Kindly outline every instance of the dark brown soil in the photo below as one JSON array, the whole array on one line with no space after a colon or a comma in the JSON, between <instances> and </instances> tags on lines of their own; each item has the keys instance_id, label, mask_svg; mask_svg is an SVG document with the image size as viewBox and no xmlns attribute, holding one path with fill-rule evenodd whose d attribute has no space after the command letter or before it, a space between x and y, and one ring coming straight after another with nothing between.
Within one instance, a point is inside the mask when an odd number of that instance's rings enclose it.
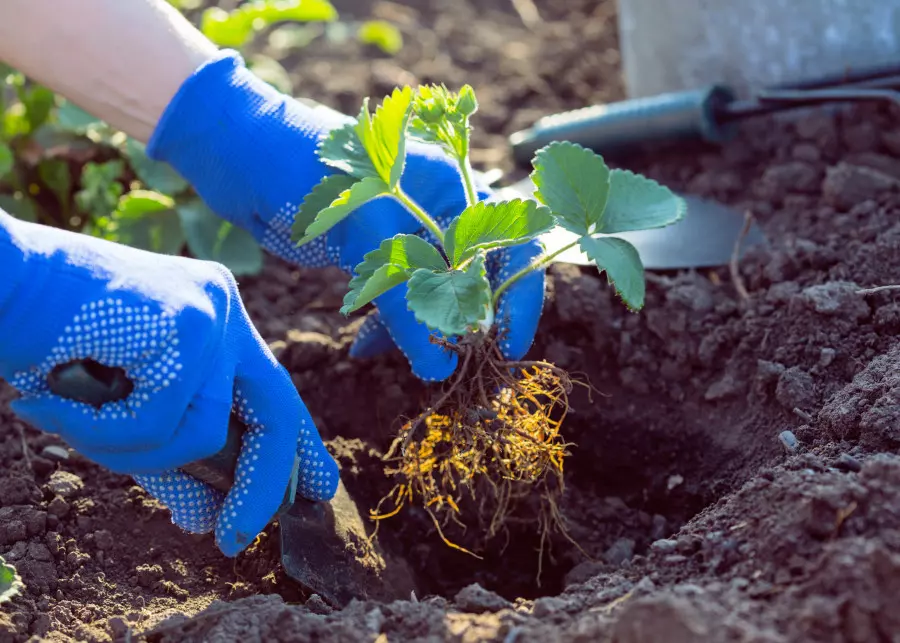
<instances>
[{"instance_id":1,"label":"dark brown soil","mask_svg":"<svg viewBox=\"0 0 900 643\"><path fill-rule=\"evenodd\" d=\"M219 556L210 538L185 536L129 478L110 474L74 455L60 462L43 450L57 440L19 424L0 406L0 553L20 568L29 592L0 611L0 641L55 640L246 641L548 641L687 642L891 641L900 639L900 616L894 603L900 590L900 435L900 304L895 290L860 295L861 288L900 283L900 129L896 112L864 105L845 113L810 112L794 122L755 121L722 150L696 146L657 150L622 162L679 190L712 197L754 214L772 243L747 255L738 272L750 298L741 298L728 269L649 275L647 306L640 315L628 314L596 273L571 266L553 267L550 296L532 354L588 378L600 394L574 389L566 437L574 442L563 509L571 533L592 559L558 538L537 587L537 536L524 523L477 560L441 545L425 515L411 510L381 525L386 546L403 554L419 577L419 599L383 604L358 602L339 612L303 595L285 578L278 562L277 527L235 562ZM398 82L471 82L482 100L482 165L511 168L503 137L540 114L619 96L612 1L548 0L536 3L546 22L530 33L505 0L358 4L358 15L382 14L404 21L408 47L394 60L372 51L319 42L304 52L298 87L314 98L352 112L363 94L379 95ZM389 487L379 460L404 418L412 417L433 392L414 380L400 357L351 362L346 352L358 322L336 314L345 284L338 273L294 270L272 261L262 276L242 283L250 312L288 369L338 458L349 490L372 506Z\"/></svg>"}]
</instances>

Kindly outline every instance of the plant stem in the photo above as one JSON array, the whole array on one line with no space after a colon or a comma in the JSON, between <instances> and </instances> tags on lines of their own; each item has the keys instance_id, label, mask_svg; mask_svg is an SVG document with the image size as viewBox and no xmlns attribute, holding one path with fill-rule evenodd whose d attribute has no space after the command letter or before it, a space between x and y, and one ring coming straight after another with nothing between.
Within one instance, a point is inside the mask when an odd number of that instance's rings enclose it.
<instances>
[{"instance_id":1,"label":"plant stem","mask_svg":"<svg viewBox=\"0 0 900 643\"><path fill-rule=\"evenodd\" d=\"M474 186L474 182L472 178L472 168L467 154L462 156L458 160L466 195L467 205L470 207L478 202L478 196Z\"/></svg>"},{"instance_id":2,"label":"plant stem","mask_svg":"<svg viewBox=\"0 0 900 643\"><path fill-rule=\"evenodd\" d=\"M444 243L444 235L442 230L433 218L420 206L406 194L398 184L394 191L394 195L437 239L442 247Z\"/></svg>"},{"instance_id":3,"label":"plant stem","mask_svg":"<svg viewBox=\"0 0 900 643\"><path fill-rule=\"evenodd\" d=\"M501 294L513 284L517 281L531 272L537 270L550 263L554 258L577 245L580 240L576 240L556 251L548 255L543 255L537 258L528 265L511 276L505 281L495 290L492 301L492 306L496 309Z\"/></svg>"}]
</instances>

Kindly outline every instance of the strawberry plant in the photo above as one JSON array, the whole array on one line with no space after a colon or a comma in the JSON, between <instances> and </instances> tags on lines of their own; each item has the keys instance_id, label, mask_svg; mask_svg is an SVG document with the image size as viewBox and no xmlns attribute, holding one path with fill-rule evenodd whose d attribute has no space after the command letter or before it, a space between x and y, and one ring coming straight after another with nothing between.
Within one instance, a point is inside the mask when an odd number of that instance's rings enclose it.
<instances>
[{"instance_id":1,"label":"strawberry plant","mask_svg":"<svg viewBox=\"0 0 900 643\"><path fill-rule=\"evenodd\" d=\"M685 216L685 202L656 181L625 170L610 169L600 155L572 143L556 142L536 152L531 179L536 199L479 200L469 159L471 118L479 106L473 89L465 85L457 94L440 85L396 89L372 114L366 99L357 120L333 131L321 144L317 154L337 172L325 178L302 203L294 223L294 239L302 245L325 233L365 203L384 196L398 200L425 228L426 235L400 234L385 240L356 266L341 310L346 315L358 310L394 287L407 284L406 303L417 319L437 333L432 340L461 355L461 366L438 401L404 427L390 455L397 465L387 471L399 480L388 498L391 508L373 513L376 518L394 515L407 503L419 500L448 544L442 529L451 521L460 522L462 497L481 495L479 507L485 507L485 493L493 503L484 529L488 537L500 532L515 501L540 496L542 534L561 525L555 502L562 490L562 463L568 447L559 433L572 383L565 371L544 361L506 362L498 349L494 317L499 298L522 277L553 262L557 256L577 245L605 275L627 308L635 312L644 306L645 278L637 249L614 234L671 225ZM413 139L437 144L457 163L468 206L444 226L412 199L401 186L408 142ZM486 271L487 256L498 249L530 242L558 226L578 236L569 246L539 258L493 287Z\"/></svg>"}]
</instances>

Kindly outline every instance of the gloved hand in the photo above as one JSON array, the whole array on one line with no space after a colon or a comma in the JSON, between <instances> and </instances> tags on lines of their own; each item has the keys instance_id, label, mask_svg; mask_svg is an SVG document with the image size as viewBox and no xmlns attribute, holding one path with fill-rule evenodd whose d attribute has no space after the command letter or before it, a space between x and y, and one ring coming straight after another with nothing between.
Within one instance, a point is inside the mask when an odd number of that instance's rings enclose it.
<instances>
[{"instance_id":1,"label":"gloved hand","mask_svg":"<svg viewBox=\"0 0 900 643\"><path fill-rule=\"evenodd\" d=\"M235 556L262 530L280 505L298 451L303 459L298 492L313 500L332 498L338 483L338 469L322 442L286 371L279 365L250 322L230 271L215 263L149 253L83 235L19 221L0 211L0 375L23 394L12 406L15 412L38 428L61 435L74 449L113 471L130 475L171 510L174 523L195 534L215 530L217 544L226 555ZM87 359L124 370L134 387L126 399L97 408L52 394L46 377L56 365ZM233 487L227 496L180 471L179 466L214 454L224 445L230 413L234 408L247 426Z\"/></svg>"},{"instance_id":2,"label":"gloved hand","mask_svg":"<svg viewBox=\"0 0 900 643\"><path fill-rule=\"evenodd\" d=\"M185 82L167 108L148 145L149 156L169 163L189 181L214 212L249 231L271 252L300 266L317 267L336 265L349 272L385 239L400 233L425 233L417 220L392 198L380 198L365 205L322 237L298 249L290 238L294 214L306 195L331 171L316 155L317 145L331 130L347 122L347 117L325 108L312 108L278 92L247 71L237 53L221 52L220 57L202 66ZM350 354L368 357L396 343L410 361L413 372L424 380L444 380L457 366L457 355L429 342L430 331L417 321L405 302L406 284L394 288L374 301L379 315L371 317L362 328ZM466 202L457 167L436 146L417 143L408 146L407 163L401 182L405 191L444 226L464 209ZM503 335L501 348L509 359L520 359L532 344L543 304L544 274L538 271L520 280L502 296L496 315ZM527 265L542 250L536 242L489 254L488 266L493 283Z\"/></svg>"}]
</instances>

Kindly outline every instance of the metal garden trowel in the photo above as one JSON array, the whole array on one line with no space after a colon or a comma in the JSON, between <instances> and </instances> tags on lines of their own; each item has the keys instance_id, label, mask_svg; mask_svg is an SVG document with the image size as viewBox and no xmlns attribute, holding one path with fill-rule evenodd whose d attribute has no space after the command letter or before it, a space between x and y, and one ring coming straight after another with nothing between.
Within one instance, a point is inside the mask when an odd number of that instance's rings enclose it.
<instances>
[{"instance_id":1,"label":"metal garden trowel","mask_svg":"<svg viewBox=\"0 0 900 643\"><path fill-rule=\"evenodd\" d=\"M277 514L280 526L281 560L287 574L309 592L317 594L334 607L343 607L354 599L392 600L409 597L414 585L411 574L403 563L385 555L375 539L370 539L356 504L341 481L334 498L326 502L313 502L295 494L300 461L297 457L282 505ZM96 406L125 399L132 389L124 370L103 365L91 360L79 360L55 367L48 377L49 388L57 395ZM246 426L232 413L224 447L214 455L181 467L180 470L226 493L234 483L234 474Z\"/></svg>"}]
</instances>

